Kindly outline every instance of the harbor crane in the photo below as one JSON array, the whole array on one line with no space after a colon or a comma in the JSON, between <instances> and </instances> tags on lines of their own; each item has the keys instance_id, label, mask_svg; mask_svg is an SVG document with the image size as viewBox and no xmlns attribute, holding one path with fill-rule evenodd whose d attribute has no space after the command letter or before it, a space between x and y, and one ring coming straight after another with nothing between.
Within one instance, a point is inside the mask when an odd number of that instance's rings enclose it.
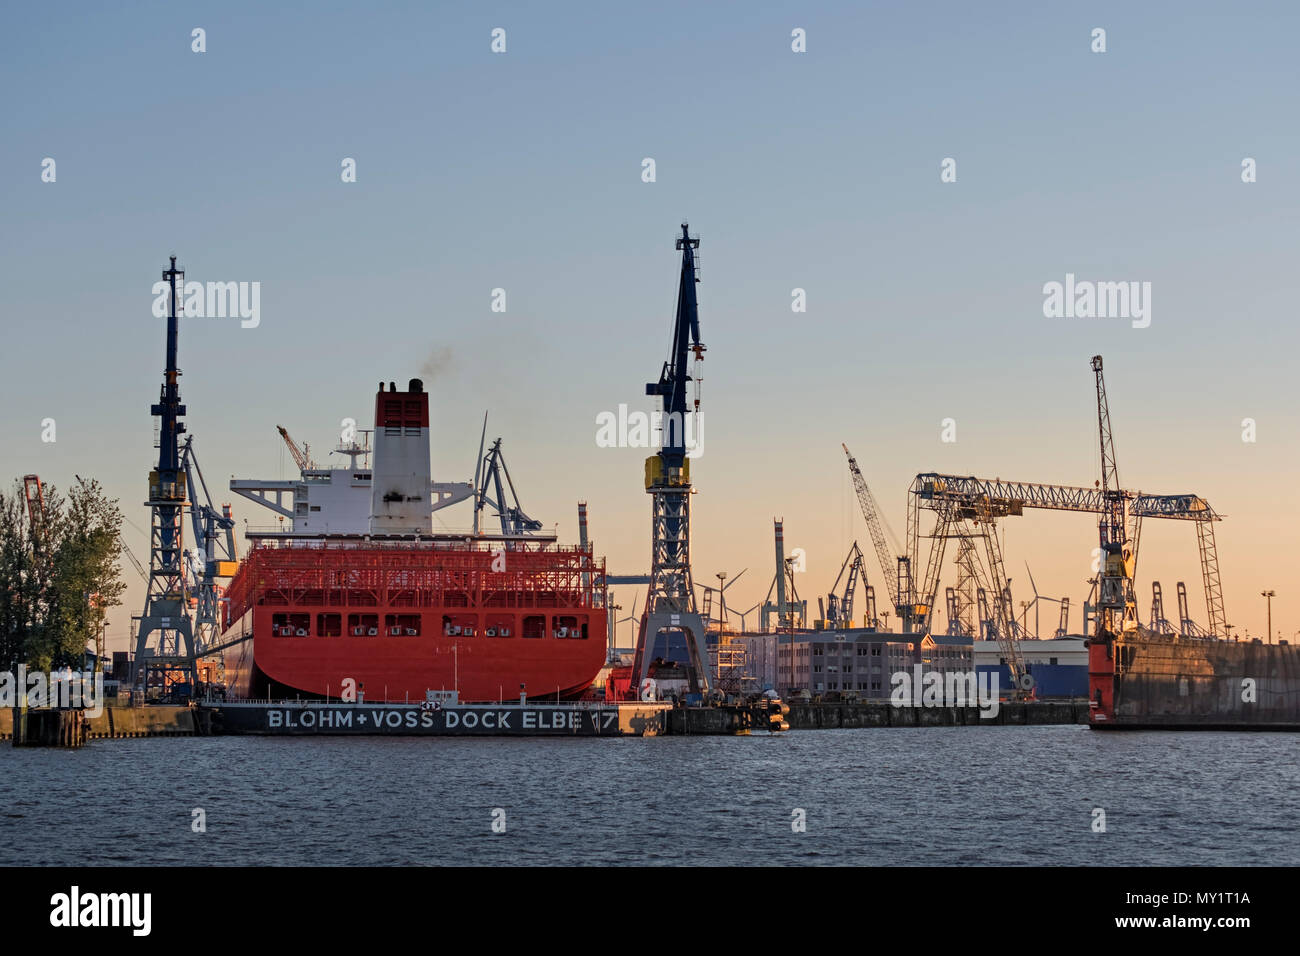
<instances>
[{"instance_id":1,"label":"harbor crane","mask_svg":"<svg viewBox=\"0 0 1300 956\"><path fill-rule=\"evenodd\" d=\"M933 473L917 474L910 489L909 528L920 525L919 510L939 511L927 568L926 589L937 586L936 574L946 541L953 533L941 531L941 523L956 517L977 515L983 509L992 517L1020 516L1028 509L1103 514L1108 506L1099 484L1094 487L1056 485ZM1137 535L1143 519L1180 520L1195 523L1208 605L1219 618L1218 633L1227 633L1222 618L1222 592L1212 525L1223 518L1204 497L1194 494L1157 495L1127 493L1130 526ZM957 557L960 583L963 573L963 558L970 546L964 540ZM927 592L921 593L921 605L925 604ZM928 618L921 621L928 626Z\"/></svg>"},{"instance_id":2,"label":"harbor crane","mask_svg":"<svg viewBox=\"0 0 1300 956\"><path fill-rule=\"evenodd\" d=\"M903 633L911 633L915 630L918 619L924 620L928 615L928 608L917 604L915 600L911 558L906 555L895 556L886 539L886 527L881 512L856 460L843 442L842 447L848 460L848 466L860 507L870 535L882 573L885 577L887 590L901 624Z\"/></svg>"},{"instance_id":3,"label":"harbor crane","mask_svg":"<svg viewBox=\"0 0 1300 956\"><path fill-rule=\"evenodd\" d=\"M1152 599L1149 626L1152 631L1165 636L1173 636L1177 632L1169 620L1165 616L1161 583L1157 581L1152 581ZM1182 595L1185 600L1185 586Z\"/></svg>"},{"instance_id":4,"label":"harbor crane","mask_svg":"<svg viewBox=\"0 0 1300 956\"><path fill-rule=\"evenodd\" d=\"M230 579L235 574L237 558L234 537L235 523L230 504L224 504L219 512L214 506L195 452L192 434L186 440L181 452L181 463L192 498L189 509L196 550L191 556L190 568L195 602L194 629L195 651L198 658L210 657L214 664L215 683L225 685L224 654L217 652L220 633L220 605L223 589L222 581ZM200 491L204 500L197 500Z\"/></svg>"},{"instance_id":5,"label":"harbor crane","mask_svg":"<svg viewBox=\"0 0 1300 956\"><path fill-rule=\"evenodd\" d=\"M864 556L856 540L851 546L826 600L827 611L825 617L827 627L834 629L852 627L855 594L857 581L861 579L865 588L870 588L866 581ZM873 614L866 622L867 627L876 627ZM845 583L843 592L839 592L840 583L843 579Z\"/></svg>"},{"instance_id":6,"label":"harbor crane","mask_svg":"<svg viewBox=\"0 0 1300 956\"><path fill-rule=\"evenodd\" d=\"M476 537L482 532L482 513L486 506L491 505L497 513L502 535L511 537L535 534L543 529L542 521L530 517L523 511L501 449L502 438L496 439L485 458L482 453L483 441L481 437L480 456L476 470L474 482L475 495L473 521L473 532ZM484 438L486 426L486 415L484 421ZM504 490L509 487L509 498Z\"/></svg>"},{"instance_id":7,"label":"harbor crane","mask_svg":"<svg viewBox=\"0 0 1300 956\"><path fill-rule=\"evenodd\" d=\"M1137 629L1136 601L1133 590L1133 576L1136 564L1136 541L1140 528L1140 512L1136 512L1129 526L1129 497L1120 484L1104 379L1102 357L1098 354L1090 360L1095 377L1101 460L1100 490L1103 501L1102 517L1099 522L1101 568L1096 638L1107 643L1124 632Z\"/></svg>"},{"instance_id":8,"label":"harbor crane","mask_svg":"<svg viewBox=\"0 0 1300 956\"><path fill-rule=\"evenodd\" d=\"M661 449L645 461L645 489L652 499L652 542L651 579L639 629L633 668L634 689L645 697L655 694L651 666L675 656L685 659L672 661L684 670L689 692L708 694L712 689L705 644L706 625L696 606L690 555L690 504L692 489L686 434L687 414L700 412L698 367L706 350L701 341L697 293L699 279L696 253L700 239L690 235L688 224L683 222L674 246L681 254L677 301L670 352L657 381L646 384L645 393L660 399L662 412ZM693 407L689 401L687 385L695 382ZM695 369L687 368L693 356Z\"/></svg>"},{"instance_id":9,"label":"harbor crane","mask_svg":"<svg viewBox=\"0 0 1300 956\"><path fill-rule=\"evenodd\" d=\"M183 513L187 495L186 478L180 454L180 437L186 430L181 418L187 413L179 392L178 343L180 300L184 285L184 271L177 269L175 255L161 277L168 283L168 310L164 376L158 402L151 406L151 414L158 419L158 462L149 475L147 504L151 513L149 578L144 610L139 619L135 645L133 683L140 700L153 685L163 693L192 691L197 679L195 640L187 600L184 561Z\"/></svg>"},{"instance_id":10,"label":"harbor crane","mask_svg":"<svg viewBox=\"0 0 1300 956\"><path fill-rule=\"evenodd\" d=\"M316 463L309 455L309 446L305 444L300 449L283 426L276 425L277 429L288 449L299 471L304 472L317 469Z\"/></svg>"}]
</instances>

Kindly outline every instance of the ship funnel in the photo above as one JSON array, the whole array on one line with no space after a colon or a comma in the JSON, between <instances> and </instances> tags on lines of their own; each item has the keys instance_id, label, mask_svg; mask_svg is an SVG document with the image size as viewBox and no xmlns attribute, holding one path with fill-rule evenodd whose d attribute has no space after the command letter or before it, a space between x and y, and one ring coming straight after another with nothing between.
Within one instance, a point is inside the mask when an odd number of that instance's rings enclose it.
<instances>
[{"instance_id":1,"label":"ship funnel","mask_svg":"<svg viewBox=\"0 0 1300 956\"><path fill-rule=\"evenodd\" d=\"M372 534L430 534L432 507L430 493L430 447L428 394L424 392L419 379L411 379L409 391L399 392L391 381L387 391L381 386L376 398L370 529Z\"/></svg>"}]
</instances>

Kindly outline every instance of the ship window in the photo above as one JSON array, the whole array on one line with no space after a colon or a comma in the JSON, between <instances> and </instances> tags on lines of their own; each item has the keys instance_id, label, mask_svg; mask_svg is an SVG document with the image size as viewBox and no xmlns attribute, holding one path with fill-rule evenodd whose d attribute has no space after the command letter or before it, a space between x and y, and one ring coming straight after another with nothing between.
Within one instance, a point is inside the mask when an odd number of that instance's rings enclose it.
<instances>
[{"instance_id":1,"label":"ship window","mask_svg":"<svg viewBox=\"0 0 1300 956\"><path fill-rule=\"evenodd\" d=\"M356 613L348 615L347 635L355 637L377 636L379 632L379 620L377 614L363 614Z\"/></svg>"},{"instance_id":2,"label":"ship window","mask_svg":"<svg viewBox=\"0 0 1300 956\"><path fill-rule=\"evenodd\" d=\"M318 636L327 637L336 637L342 635L342 621L341 614L335 613L319 613L317 617L316 632Z\"/></svg>"},{"instance_id":3,"label":"ship window","mask_svg":"<svg viewBox=\"0 0 1300 956\"><path fill-rule=\"evenodd\" d=\"M554 619L553 637L569 639L579 639L585 637L585 623L581 624L576 616L559 616Z\"/></svg>"},{"instance_id":4,"label":"ship window","mask_svg":"<svg viewBox=\"0 0 1300 956\"><path fill-rule=\"evenodd\" d=\"M422 616L418 614L385 614L384 635L393 637L416 636L422 634Z\"/></svg>"},{"instance_id":5,"label":"ship window","mask_svg":"<svg viewBox=\"0 0 1300 956\"><path fill-rule=\"evenodd\" d=\"M318 512L321 511L321 506L310 506L310 511L314 512Z\"/></svg>"},{"instance_id":6,"label":"ship window","mask_svg":"<svg viewBox=\"0 0 1300 956\"><path fill-rule=\"evenodd\" d=\"M444 637L458 638L479 636L480 632L476 615L460 614L444 614L441 618L441 632Z\"/></svg>"},{"instance_id":7,"label":"ship window","mask_svg":"<svg viewBox=\"0 0 1300 956\"><path fill-rule=\"evenodd\" d=\"M310 615L302 613L282 613L273 614L272 619L273 636L280 637L303 637L310 635Z\"/></svg>"},{"instance_id":8,"label":"ship window","mask_svg":"<svg viewBox=\"0 0 1300 956\"><path fill-rule=\"evenodd\" d=\"M546 617L539 615L524 616L522 636L525 638L541 638L545 635L546 623Z\"/></svg>"}]
</instances>

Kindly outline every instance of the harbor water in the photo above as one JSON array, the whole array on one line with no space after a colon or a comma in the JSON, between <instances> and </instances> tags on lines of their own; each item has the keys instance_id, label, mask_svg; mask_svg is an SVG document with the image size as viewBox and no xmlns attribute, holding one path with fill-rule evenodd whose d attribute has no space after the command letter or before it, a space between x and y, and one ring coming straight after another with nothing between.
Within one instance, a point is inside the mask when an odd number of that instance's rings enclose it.
<instances>
[{"instance_id":1,"label":"harbor water","mask_svg":"<svg viewBox=\"0 0 1300 956\"><path fill-rule=\"evenodd\" d=\"M96 741L79 750L0 749L0 864L405 865L761 864L766 865L1090 864L1107 865L1300 865L1300 838L1291 804L1300 785L1300 738L1292 734L1140 732L1105 734L1064 726L793 731L782 735L628 739L267 737L175 738Z\"/></svg>"}]
</instances>

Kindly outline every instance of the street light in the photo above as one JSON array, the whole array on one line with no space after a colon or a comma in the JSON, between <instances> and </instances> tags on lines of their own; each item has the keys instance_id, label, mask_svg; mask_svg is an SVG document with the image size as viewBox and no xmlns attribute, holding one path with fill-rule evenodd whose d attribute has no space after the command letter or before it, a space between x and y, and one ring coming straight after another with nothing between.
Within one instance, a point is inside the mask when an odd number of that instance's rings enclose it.
<instances>
[{"instance_id":1,"label":"street light","mask_svg":"<svg viewBox=\"0 0 1300 956\"><path fill-rule=\"evenodd\" d=\"M1268 612L1268 632L1267 630L1268 639L1267 643L1272 643L1271 612L1271 599L1275 594L1275 590L1271 590L1261 591L1261 596L1266 597Z\"/></svg>"}]
</instances>

